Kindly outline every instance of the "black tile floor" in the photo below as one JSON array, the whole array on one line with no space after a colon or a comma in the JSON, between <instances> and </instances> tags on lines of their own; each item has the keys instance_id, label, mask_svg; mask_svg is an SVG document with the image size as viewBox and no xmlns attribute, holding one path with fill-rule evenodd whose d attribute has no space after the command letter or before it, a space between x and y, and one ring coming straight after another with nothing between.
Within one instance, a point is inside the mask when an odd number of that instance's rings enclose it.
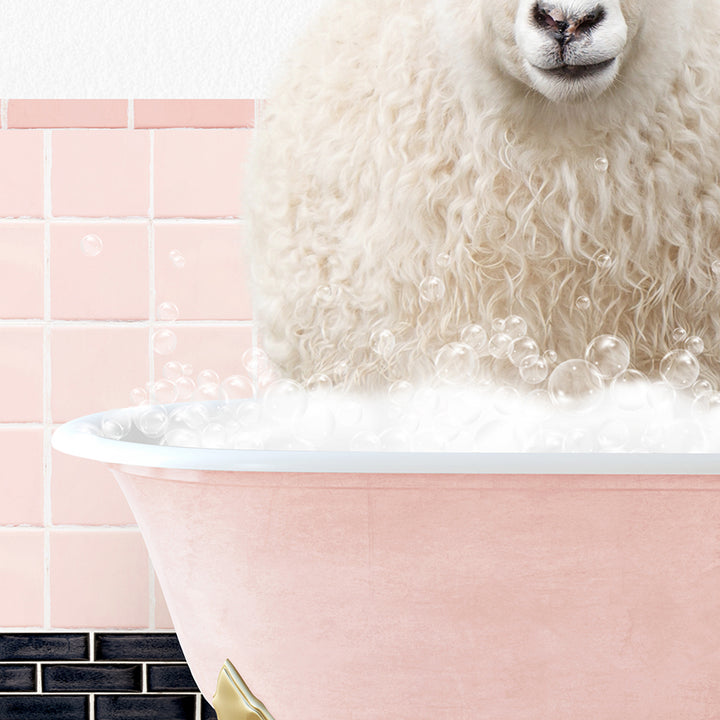
<instances>
[{"instance_id":1,"label":"black tile floor","mask_svg":"<svg viewBox=\"0 0 720 720\"><path fill-rule=\"evenodd\" d=\"M54 633L0 633L0 720L97 720L217 720L215 712L199 693L174 633L131 633L110 632Z\"/></svg>"}]
</instances>

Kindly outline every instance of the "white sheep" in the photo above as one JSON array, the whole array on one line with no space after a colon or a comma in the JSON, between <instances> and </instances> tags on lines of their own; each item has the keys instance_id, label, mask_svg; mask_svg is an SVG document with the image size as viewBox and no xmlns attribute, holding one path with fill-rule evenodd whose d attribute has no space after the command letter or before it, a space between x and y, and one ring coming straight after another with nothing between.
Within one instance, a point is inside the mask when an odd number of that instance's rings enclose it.
<instances>
[{"instance_id":1,"label":"white sheep","mask_svg":"<svg viewBox=\"0 0 720 720\"><path fill-rule=\"evenodd\" d=\"M652 375L664 354L679 343L678 327L704 340L703 373L718 384L720 369L720 4L698 0L344 0L332 7L296 49L286 73L272 95L257 134L249 180L248 229L257 317L264 347L283 372L304 381L319 373L362 386L426 377L441 346L458 340L464 326L477 322L489 332L492 320L514 314L527 320L528 335L563 358L581 357L589 340L602 333L618 334L630 345L633 366ZM394 352L372 348L379 331L385 331ZM429 302L419 290L424 279L440 296Z\"/></svg>"}]
</instances>

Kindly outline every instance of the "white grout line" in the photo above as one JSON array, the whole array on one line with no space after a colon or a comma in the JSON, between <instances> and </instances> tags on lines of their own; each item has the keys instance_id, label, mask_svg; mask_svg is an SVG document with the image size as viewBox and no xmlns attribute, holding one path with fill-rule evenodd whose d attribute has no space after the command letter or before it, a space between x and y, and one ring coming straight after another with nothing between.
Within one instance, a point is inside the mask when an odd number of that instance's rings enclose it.
<instances>
[{"instance_id":1,"label":"white grout line","mask_svg":"<svg viewBox=\"0 0 720 720\"><path fill-rule=\"evenodd\" d=\"M4 130L8 129L8 99L2 99L0 102L0 129Z\"/></svg>"}]
</instances>

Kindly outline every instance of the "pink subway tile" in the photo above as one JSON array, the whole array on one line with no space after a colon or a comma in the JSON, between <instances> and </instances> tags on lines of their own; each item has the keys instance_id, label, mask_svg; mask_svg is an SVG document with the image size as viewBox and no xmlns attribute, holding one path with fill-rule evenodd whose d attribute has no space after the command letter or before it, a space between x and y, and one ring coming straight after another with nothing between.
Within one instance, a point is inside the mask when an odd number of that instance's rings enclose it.
<instances>
[{"instance_id":1,"label":"pink subway tile","mask_svg":"<svg viewBox=\"0 0 720 720\"><path fill-rule=\"evenodd\" d=\"M217 128L254 127L254 100L248 99L202 99L198 100L180 99L166 99L164 100L134 100L134 124L136 128L167 128L172 127Z\"/></svg>"},{"instance_id":2,"label":"pink subway tile","mask_svg":"<svg viewBox=\"0 0 720 720\"><path fill-rule=\"evenodd\" d=\"M174 327L169 327L176 336L177 342L175 350L167 355L155 355L156 377L161 377L163 366L171 360L192 365L194 379L201 370L210 369L218 373L221 379L236 374L246 374L242 364L242 355L252 344L252 327Z\"/></svg>"},{"instance_id":3,"label":"pink subway tile","mask_svg":"<svg viewBox=\"0 0 720 720\"><path fill-rule=\"evenodd\" d=\"M43 531L38 529L14 529L0 533L0 619L0 627L10 628L17 627L39 627L43 625L44 587L44 538Z\"/></svg>"},{"instance_id":4,"label":"pink subway tile","mask_svg":"<svg viewBox=\"0 0 720 720\"><path fill-rule=\"evenodd\" d=\"M8 429L0 427L0 455L3 459L3 469L0 475L0 524L7 525L29 524L43 526L43 431L39 429Z\"/></svg>"},{"instance_id":5,"label":"pink subway tile","mask_svg":"<svg viewBox=\"0 0 720 720\"><path fill-rule=\"evenodd\" d=\"M156 217L220 217L239 216L242 210L243 170L252 134L251 130L164 130L155 132L155 167L154 176Z\"/></svg>"},{"instance_id":6,"label":"pink subway tile","mask_svg":"<svg viewBox=\"0 0 720 720\"><path fill-rule=\"evenodd\" d=\"M50 265L52 317L58 319L111 319L122 320L147 319L149 290L148 228L146 224L52 224ZM97 253L87 252L88 248L102 249Z\"/></svg>"},{"instance_id":7,"label":"pink subway tile","mask_svg":"<svg viewBox=\"0 0 720 720\"><path fill-rule=\"evenodd\" d=\"M131 130L55 130L52 136L52 211L55 216L112 217L147 216L149 212L150 140L148 132Z\"/></svg>"},{"instance_id":8,"label":"pink subway tile","mask_svg":"<svg viewBox=\"0 0 720 720\"><path fill-rule=\"evenodd\" d=\"M44 286L44 229L41 223L2 223L0 227L0 286L3 290L0 294L0 317L22 319L43 318Z\"/></svg>"},{"instance_id":9,"label":"pink subway tile","mask_svg":"<svg viewBox=\"0 0 720 720\"><path fill-rule=\"evenodd\" d=\"M42 131L26 130L2 130L0 134L0 165L4 170L0 175L0 217L43 217L44 199L44 143Z\"/></svg>"},{"instance_id":10,"label":"pink subway tile","mask_svg":"<svg viewBox=\"0 0 720 720\"><path fill-rule=\"evenodd\" d=\"M52 362L52 417L54 422L63 422L78 416L130 405L129 393L132 388L144 385L148 378L148 328L122 326L94 327L69 325L53 328L51 332Z\"/></svg>"},{"instance_id":11,"label":"pink subway tile","mask_svg":"<svg viewBox=\"0 0 720 720\"><path fill-rule=\"evenodd\" d=\"M156 225L155 234L155 261L157 304L172 303L178 308L180 319L230 319L243 320L253 318L248 283L248 271L243 255L242 228L238 226L207 224L177 225ZM172 251L179 252L186 262L179 268L173 261Z\"/></svg>"},{"instance_id":12,"label":"pink subway tile","mask_svg":"<svg viewBox=\"0 0 720 720\"><path fill-rule=\"evenodd\" d=\"M136 525L131 511L119 486L107 467L98 463L52 451L51 493L52 501L52 520L53 524L104 525Z\"/></svg>"},{"instance_id":13,"label":"pink subway tile","mask_svg":"<svg viewBox=\"0 0 720 720\"><path fill-rule=\"evenodd\" d=\"M11 327L0 327L0 404L0 422L39 422L43 420L43 327Z\"/></svg>"},{"instance_id":14,"label":"pink subway tile","mask_svg":"<svg viewBox=\"0 0 720 720\"><path fill-rule=\"evenodd\" d=\"M173 629L174 625L161 587L157 577L155 577L155 625L157 629Z\"/></svg>"},{"instance_id":15,"label":"pink subway tile","mask_svg":"<svg viewBox=\"0 0 720 720\"><path fill-rule=\"evenodd\" d=\"M22 100L8 100L8 127L13 128L117 128L128 127L128 100L76 99L24 99Z\"/></svg>"},{"instance_id":16,"label":"pink subway tile","mask_svg":"<svg viewBox=\"0 0 720 720\"><path fill-rule=\"evenodd\" d=\"M91 627L96 628L134 628L147 627L149 604L149 562L140 531L97 530L81 531L51 530L50 552L51 624L57 628Z\"/></svg>"}]
</instances>

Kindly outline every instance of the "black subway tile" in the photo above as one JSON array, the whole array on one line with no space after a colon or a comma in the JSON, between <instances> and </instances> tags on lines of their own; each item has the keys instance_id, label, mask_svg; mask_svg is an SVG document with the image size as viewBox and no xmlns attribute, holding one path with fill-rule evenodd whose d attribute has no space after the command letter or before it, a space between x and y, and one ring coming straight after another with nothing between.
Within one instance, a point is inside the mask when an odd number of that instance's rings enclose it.
<instances>
[{"instance_id":1,"label":"black subway tile","mask_svg":"<svg viewBox=\"0 0 720 720\"><path fill-rule=\"evenodd\" d=\"M87 697L79 696L51 696L36 695L32 696L0 696L0 719L5 720L88 720L89 714L89 705Z\"/></svg>"},{"instance_id":2,"label":"black subway tile","mask_svg":"<svg viewBox=\"0 0 720 720\"><path fill-rule=\"evenodd\" d=\"M95 633L95 660L162 661L186 661L176 636L174 633Z\"/></svg>"},{"instance_id":3,"label":"black subway tile","mask_svg":"<svg viewBox=\"0 0 720 720\"><path fill-rule=\"evenodd\" d=\"M142 692L142 666L137 664L95 664L73 665L64 664L60 665L46 665L42 667L42 692Z\"/></svg>"},{"instance_id":4,"label":"black subway tile","mask_svg":"<svg viewBox=\"0 0 720 720\"><path fill-rule=\"evenodd\" d=\"M177 691L200 692L187 665L147 665L147 688L148 692Z\"/></svg>"},{"instance_id":5,"label":"black subway tile","mask_svg":"<svg viewBox=\"0 0 720 720\"><path fill-rule=\"evenodd\" d=\"M36 665L0 665L0 691L32 692L36 690Z\"/></svg>"},{"instance_id":6,"label":"black subway tile","mask_svg":"<svg viewBox=\"0 0 720 720\"><path fill-rule=\"evenodd\" d=\"M203 698L201 700L201 720L217 720L217 715L212 705Z\"/></svg>"},{"instance_id":7,"label":"black subway tile","mask_svg":"<svg viewBox=\"0 0 720 720\"><path fill-rule=\"evenodd\" d=\"M196 695L178 696L165 695L117 696L96 695L95 700L95 720L194 720L196 712Z\"/></svg>"},{"instance_id":8,"label":"black subway tile","mask_svg":"<svg viewBox=\"0 0 720 720\"><path fill-rule=\"evenodd\" d=\"M89 643L87 634L67 633L0 633L0 661L17 660L89 660Z\"/></svg>"}]
</instances>

